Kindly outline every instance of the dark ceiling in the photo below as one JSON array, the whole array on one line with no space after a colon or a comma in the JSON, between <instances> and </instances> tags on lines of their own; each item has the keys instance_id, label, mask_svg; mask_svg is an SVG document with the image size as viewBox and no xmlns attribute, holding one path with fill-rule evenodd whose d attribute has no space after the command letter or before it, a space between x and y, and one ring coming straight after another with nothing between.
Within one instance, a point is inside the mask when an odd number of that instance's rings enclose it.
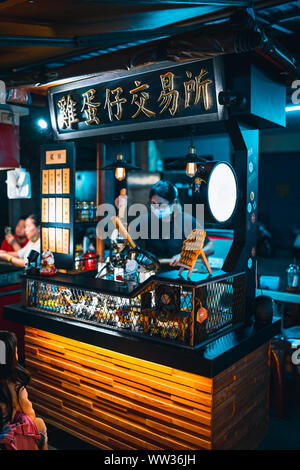
<instances>
[{"instance_id":1,"label":"dark ceiling","mask_svg":"<svg viewBox=\"0 0 300 470\"><path fill-rule=\"evenodd\" d=\"M290 64L290 71L297 71L297 63L300 58L300 1L254 0L215 0L211 1L173 0L22 0L0 0L0 80L4 80L7 87L21 87L39 84L47 86L38 89L42 93L52 81L99 73L120 68L124 69L158 60L180 60L197 57L205 57L221 53L236 52L247 52L247 48L251 50L267 50L267 54L274 54L277 50L277 57L283 56L288 57L283 69ZM244 11L252 20L250 39L239 32L249 28L245 23ZM264 41L252 32L258 29L264 32ZM232 30L239 31L238 41L232 37ZM177 58L179 49L185 53ZM228 23L233 14L235 19Z\"/></svg>"}]
</instances>

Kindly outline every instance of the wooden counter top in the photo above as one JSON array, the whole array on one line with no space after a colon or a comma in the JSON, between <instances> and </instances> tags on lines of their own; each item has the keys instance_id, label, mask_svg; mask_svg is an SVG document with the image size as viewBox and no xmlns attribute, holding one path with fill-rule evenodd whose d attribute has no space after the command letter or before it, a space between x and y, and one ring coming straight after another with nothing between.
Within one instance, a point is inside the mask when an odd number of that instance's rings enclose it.
<instances>
[{"instance_id":1,"label":"wooden counter top","mask_svg":"<svg viewBox=\"0 0 300 470\"><path fill-rule=\"evenodd\" d=\"M257 328L254 323L249 326L240 326L197 349L175 344L164 344L152 338L136 334L128 334L104 327L90 324L86 322L64 318L51 313L41 312L20 306L20 304L5 306L4 311L5 318L18 323L62 336L113 351L178 369L206 377L213 377L227 368L268 341L274 336L280 333L281 321L279 317L274 317L272 323L262 328Z\"/></svg>"}]
</instances>

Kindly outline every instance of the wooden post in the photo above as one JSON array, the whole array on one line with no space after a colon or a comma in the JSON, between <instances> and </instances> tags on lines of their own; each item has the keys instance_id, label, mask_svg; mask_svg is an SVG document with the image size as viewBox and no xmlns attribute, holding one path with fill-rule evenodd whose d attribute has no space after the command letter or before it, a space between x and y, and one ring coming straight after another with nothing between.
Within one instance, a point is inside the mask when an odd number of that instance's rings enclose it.
<instances>
[{"instance_id":1,"label":"wooden post","mask_svg":"<svg viewBox=\"0 0 300 470\"><path fill-rule=\"evenodd\" d=\"M97 208L104 203L105 185L105 171L98 170L103 166L104 162L104 144L98 140L97 143L97 167L96 165L97 171L97 189L96 202ZM96 238L96 252L99 256L99 261L102 262L104 261L104 248L105 250L104 240L98 238L98 235Z\"/></svg>"}]
</instances>

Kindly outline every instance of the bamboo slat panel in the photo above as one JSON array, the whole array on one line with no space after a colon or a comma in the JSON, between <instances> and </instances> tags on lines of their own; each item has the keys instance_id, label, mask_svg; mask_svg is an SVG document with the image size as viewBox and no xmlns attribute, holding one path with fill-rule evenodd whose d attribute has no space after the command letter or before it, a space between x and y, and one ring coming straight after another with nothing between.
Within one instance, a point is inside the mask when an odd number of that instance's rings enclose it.
<instances>
[{"instance_id":1,"label":"bamboo slat panel","mask_svg":"<svg viewBox=\"0 0 300 470\"><path fill-rule=\"evenodd\" d=\"M160 365L137 359L31 328L26 328L26 365L32 376L31 384L28 388L31 399L37 412L50 422L55 423L72 434L81 435L82 439L89 442L93 441L99 448L124 449L212 449L211 433L212 380Z\"/></svg>"},{"instance_id":2,"label":"bamboo slat panel","mask_svg":"<svg viewBox=\"0 0 300 470\"><path fill-rule=\"evenodd\" d=\"M196 449L231 448L243 445L244 435L248 433L249 442L255 446L255 436L251 437L245 428L250 422L260 436L267 425L260 426L260 435L258 431L257 420L265 424L268 400L268 347L264 345L212 379L132 357L32 328L26 328L25 340L26 356L26 365L32 377L28 390L35 409L46 421L101 449L114 449L133 450L142 449L155 450L172 449L177 450Z\"/></svg>"}]
</instances>

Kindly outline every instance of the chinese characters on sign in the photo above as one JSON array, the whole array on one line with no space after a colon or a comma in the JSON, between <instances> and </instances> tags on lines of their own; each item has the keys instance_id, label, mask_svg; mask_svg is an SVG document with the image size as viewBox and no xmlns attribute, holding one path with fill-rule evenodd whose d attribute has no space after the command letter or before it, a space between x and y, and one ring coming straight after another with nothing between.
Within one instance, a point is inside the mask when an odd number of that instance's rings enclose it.
<instances>
[{"instance_id":1,"label":"chinese characters on sign","mask_svg":"<svg viewBox=\"0 0 300 470\"><path fill-rule=\"evenodd\" d=\"M191 80L184 82L185 92L185 109L191 105L191 99L193 92L195 95L194 104L198 104L202 99L205 110L209 110L213 103L209 85L212 85L212 80L206 75L208 75L206 70L202 69L199 75L192 79L192 73L188 71L186 73L187 77Z\"/></svg>"},{"instance_id":2,"label":"chinese characters on sign","mask_svg":"<svg viewBox=\"0 0 300 470\"><path fill-rule=\"evenodd\" d=\"M68 93L67 97L64 96L58 101L57 106L58 106L60 110L59 117L59 123L61 128L68 128L72 129L74 127L75 123L79 123L79 119L77 117L76 106L77 102L73 100L69 94Z\"/></svg>"},{"instance_id":3,"label":"chinese characters on sign","mask_svg":"<svg viewBox=\"0 0 300 470\"><path fill-rule=\"evenodd\" d=\"M57 121L59 129L72 130L79 129L78 125L84 126L101 125L121 121L131 121L138 118L151 119L158 119L162 114L164 118L196 114L204 114L215 109L214 73L213 75L211 63L206 66L197 64L190 65L188 70L186 65L178 68L175 72L169 70L165 73L151 72L142 80L130 78L123 79L122 85L109 88L106 83L100 90L98 85L86 91L82 88L67 92L56 101L57 111ZM193 108L198 105L197 109Z\"/></svg>"},{"instance_id":4,"label":"chinese characters on sign","mask_svg":"<svg viewBox=\"0 0 300 470\"><path fill-rule=\"evenodd\" d=\"M150 110L145 107L147 99L148 101L149 99L149 93L144 91L145 90L149 88L149 84L143 84L142 86L140 81L135 81L136 88L135 88L129 91L133 95L132 99L131 104L135 104L138 106L138 110L132 116L132 118L135 118L142 112L148 117L154 116L156 113ZM140 96L139 98L139 94L140 92Z\"/></svg>"},{"instance_id":5,"label":"chinese characters on sign","mask_svg":"<svg viewBox=\"0 0 300 470\"><path fill-rule=\"evenodd\" d=\"M93 89L91 89L86 92L82 94L83 100L83 105L81 111L82 112L83 110L87 118L85 122L88 126L94 123L96 124L100 124L100 120L97 116L97 109L100 105L102 103L98 102L98 103L93 102L93 100L95 96L96 91Z\"/></svg>"},{"instance_id":6,"label":"chinese characters on sign","mask_svg":"<svg viewBox=\"0 0 300 470\"><path fill-rule=\"evenodd\" d=\"M113 121L115 117L118 121L122 118L123 110L122 104L128 101L124 98L120 98L120 96L123 92L123 88L119 87L113 90L107 89L106 90L106 98L104 108L107 108L110 121ZM114 115L113 111L113 106L116 110ZM113 97L115 97L114 101Z\"/></svg>"},{"instance_id":7,"label":"chinese characters on sign","mask_svg":"<svg viewBox=\"0 0 300 470\"><path fill-rule=\"evenodd\" d=\"M179 93L178 91L174 89L174 73L169 72L160 76L162 86L162 90L160 95L158 101L160 101L160 107L162 106L160 113L162 113L168 109L171 115L174 116L178 109L178 105Z\"/></svg>"}]
</instances>

